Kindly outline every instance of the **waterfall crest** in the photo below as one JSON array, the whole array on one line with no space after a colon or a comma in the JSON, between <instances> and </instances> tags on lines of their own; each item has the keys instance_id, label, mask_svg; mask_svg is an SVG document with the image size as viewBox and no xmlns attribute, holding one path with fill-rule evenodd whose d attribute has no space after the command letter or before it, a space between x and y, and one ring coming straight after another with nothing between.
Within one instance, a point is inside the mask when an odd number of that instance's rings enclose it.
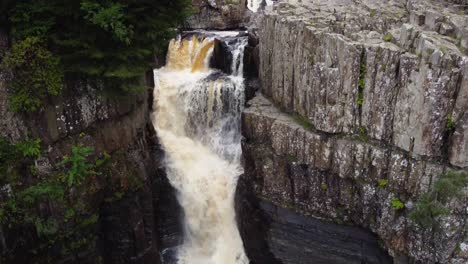
<instances>
[{"instance_id":1,"label":"waterfall crest","mask_svg":"<svg viewBox=\"0 0 468 264\"><path fill-rule=\"evenodd\" d=\"M166 154L165 161L168 179L178 192L178 200L184 210L184 224L185 232L184 243L177 249L177 261L181 264L245 264L250 262L245 254L235 219L234 202L234 195L238 176L243 172L240 163L241 150L240 115L244 102L244 89L242 73L243 62L243 49L247 40L240 38L233 47L232 75L228 76L210 69L209 62L216 41L215 37L199 37L194 35L190 38L180 38L170 41L166 66L155 71L154 108L152 119L161 143Z\"/></svg>"}]
</instances>

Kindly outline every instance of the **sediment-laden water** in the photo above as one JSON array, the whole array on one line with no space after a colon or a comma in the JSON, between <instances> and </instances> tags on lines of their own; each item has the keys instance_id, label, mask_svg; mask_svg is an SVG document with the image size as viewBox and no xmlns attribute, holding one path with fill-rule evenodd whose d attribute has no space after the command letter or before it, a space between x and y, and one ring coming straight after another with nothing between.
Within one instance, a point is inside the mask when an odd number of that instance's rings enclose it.
<instances>
[{"instance_id":1,"label":"sediment-laden water","mask_svg":"<svg viewBox=\"0 0 468 264\"><path fill-rule=\"evenodd\" d=\"M209 68L209 62L216 41L221 41L230 34L223 33L223 36L202 36L195 34L189 37L172 40L169 47L166 66L155 71L154 107L153 122L166 155L165 162L168 178L172 186L177 190L178 200L184 211L184 242L175 251L176 262L182 264L242 264L250 262L245 254L235 219L234 196L238 176L243 172L240 163L241 148L240 115L244 104L243 63L243 49L247 42L245 38L231 38L229 46L232 55L231 76Z\"/></svg>"}]
</instances>

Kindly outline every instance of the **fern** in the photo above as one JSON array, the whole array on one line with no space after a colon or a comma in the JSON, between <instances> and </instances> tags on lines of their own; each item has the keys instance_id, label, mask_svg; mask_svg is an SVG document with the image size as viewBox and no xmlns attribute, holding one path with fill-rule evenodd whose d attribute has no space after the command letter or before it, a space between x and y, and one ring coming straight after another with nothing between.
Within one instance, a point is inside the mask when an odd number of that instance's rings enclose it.
<instances>
[{"instance_id":1,"label":"fern","mask_svg":"<svg viewBox=\"0 0 468 264\"><path fill-rule=\"evenodd\" d=\"M27 140L20 143L16 145L17 149L21 152L22 156L25 157L35 158L39 157L41 153L41 149L40 145L41 141L40 139L35 139L37 140Z\"/></svg>"},{"instance_id":2,"label":"fern","mask_svg":"<svg viewBox=\"0 0 468 264\"><path fill-rule=\"evenodd\" d=\"M94 171L95 165L89 161L88 162L88 157L92 154L94 150L92 147L74 146L72 149L72 156L65 156L63 160L60 164L69 167L68 171L65 175L64 181L66 182L69 187L79 184L84 180L86 176L97 173Z\"/></svg>"}]
</instances>

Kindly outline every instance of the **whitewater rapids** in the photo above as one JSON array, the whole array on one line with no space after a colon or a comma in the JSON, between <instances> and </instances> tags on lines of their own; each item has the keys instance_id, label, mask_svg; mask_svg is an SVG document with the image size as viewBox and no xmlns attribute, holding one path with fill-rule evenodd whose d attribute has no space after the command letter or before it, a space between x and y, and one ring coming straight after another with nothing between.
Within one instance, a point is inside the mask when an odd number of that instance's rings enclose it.
<instances>
[{"instance_id":1,"label":"whitewater rapids","mask_svg":"<svg viewBox=\"0 0 468 264\"><path fill-rule=\"evenodd\" d=\"M167 177L178 193L178 200L184 211L184 243L177 249L177 260L179 264L245 264L249 262L244 250L235 219L234 196L237 180L242 171L240 164L241 149L240 144L240 115L244 102L244 89L242 73L243 49L247 40L238 40L232 49L232 76L220 75L213 77L214 70L209 68L209 63L216 39L211 37L198 37L194 35L190 38L172 40L169 47L166 66L155 71L154 110L152 120L165 154L165 163L167 171Z\"/></svg>"}]
</instances>

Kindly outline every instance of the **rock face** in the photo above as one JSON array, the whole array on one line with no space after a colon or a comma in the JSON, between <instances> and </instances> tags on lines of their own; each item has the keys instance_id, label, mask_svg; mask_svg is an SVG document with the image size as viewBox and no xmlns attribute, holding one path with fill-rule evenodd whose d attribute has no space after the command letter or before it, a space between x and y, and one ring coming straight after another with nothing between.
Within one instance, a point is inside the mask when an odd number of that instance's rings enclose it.
<instances>
[{"instance_id":1,"label":"rock face","mask_svg":"<svg viewBox=\"0 0 468 264\"><path fill-rule=\"evenodd\" d=\"M288 208L278 206L264 198L256 198L251 179L242 176L238 184L236 196L236 209L238 216L238 222L242 237L244 237L244 246L252 264L307 264L311 263L318 264L334 263L338 264L357 263L394 263L385 251L379 247L379 242L376 236L370 232L354 226L332 223L302 215Z\"/></svg>"},{"instance_id":2,"label":"rock face","mask_svg":"<svg viewBox=\"0 0 468 264\"><path fill-rule=\"evenodd\" d=\"M468 18L459 5L442 1L317 0L313 1L282 1L267 10L258 24L259 52L259 76L262 95L257 95L243 115L245 173L243 179L254 186L256 195L281 207L291 208L301 213L339 222L349 222L368 228L378 235L393 257L426 263L465 263L467 259L466 208L467 198L450 203L451 214L443 218L442 231L423 230L408 218L408 213L422 193L427 192L441 174L448 170L468 170L467 130L468 84L466 47ZM390 203L395 197L405 203L405 209L396 210ZM379 184L379 180L387 180L386 184Z\"/></svg>"},{"instance_id":3,"label":"rock face","mask_svg":"<svg viewBox=\"0 0 468 264\"><path fill-rule=\"evenodd\" d=\"M99 216L99 237L91 252L84 252L79 257L79 263L96 263L96 256L103 256L103 263L159 263L159 233L157 224L158 216L159 198L162 192L160 183L164 174L160 168L161 155L153 128L149 121L149 93L143 92L121 98L102 97L97 88L83 80L68 80L60 97L52 98L41 112L28 114L17 114L9 111L8 86L11 75L0 70L0 136L16 141L27 136L31 138L39 138L46 152L38 163L38 169L47 171L54 164L70 152L73 145L83 144L87 146L93 146L97 153L109 153L112 157L110 161L109 176L117 182L121 179L131 177L140 181L142 185L138 192L127 192L119 200L111 203L103 201L104 193L90 198ZM19 238L6 235L0 227L0 252L4 252L12 244L10 240ZM0 33L0 47L4 49L7 45L7 36ZM28 255L16 251L15 256L20 259ZM22 263L31 262L24 258Z\"/></svg>"},{"instance_id":4,"label":"rock face","mask_svg":"<svg viewBox=\"0 0 468 264\"><path fill-rule=\"evenodd\" d=\"M446 155L446 148L450 150L451 165L467 168L466 141L460 141L464 136L456 136L451 144L448 142L447 123L449 119L456 124L455 135L466 135L462 120L466 112L466 103L464 94L466 90L466 70L467 58L463 52L463 42L468 40L466 32L467 18L456 13L446 17L434 18L435 12L427 11L422 15L425 24L421 25L406 23L405 19L419 15L421 3L414 1L408 1L409 13L403 3L394 2L388 7L382 8L380 1L366 1L352 8L348 8L350 1L327 1L311 4L304 1L302 5L280 4L275 11L266 15L260 24L260 77L263 93L288 112L295 112L305 117L319 130L329 133L355 133L362 129L371 137L385 144L391 144L414 154L439 158ZM449 37L430 30L440 29L444 23L453 30ZM331 22L325 22L319 16L330 16ZM401 17L394 17L399 12ZM305 14L312 17L304 18Z\"/></svg>"},{"instance_id":5,"label":"rock face","mask_svg":"<svg viewBox=\"0 0 468 264\"><path fill-rule=\"evenodd\" d=\"M217 29L221 30L238 28L244 26L246 22L247 0L191 0L196 13L188 19L186 27L190 29Z\"/></svg>"}]
</instances>

